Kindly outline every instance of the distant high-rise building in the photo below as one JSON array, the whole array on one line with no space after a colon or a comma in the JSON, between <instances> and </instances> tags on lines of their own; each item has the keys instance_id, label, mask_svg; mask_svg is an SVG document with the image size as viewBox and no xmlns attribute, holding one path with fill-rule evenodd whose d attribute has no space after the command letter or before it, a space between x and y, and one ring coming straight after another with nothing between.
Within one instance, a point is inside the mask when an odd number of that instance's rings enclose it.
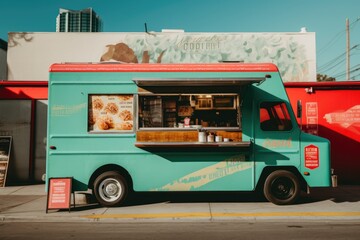
<instances>
[{"instance_id":1,"label":"distant high-rise building","mask_svg":"<svg viewBox=\"0 0 360 240\"><path fill-rule=\"evenodd\" d=\"M56 20L56 32L102 32L102 21L100 17L94 12L92 8L89 8L78 11L71 10L65 9L60 8L59 13Z\"/></svg>"}]
</instances>

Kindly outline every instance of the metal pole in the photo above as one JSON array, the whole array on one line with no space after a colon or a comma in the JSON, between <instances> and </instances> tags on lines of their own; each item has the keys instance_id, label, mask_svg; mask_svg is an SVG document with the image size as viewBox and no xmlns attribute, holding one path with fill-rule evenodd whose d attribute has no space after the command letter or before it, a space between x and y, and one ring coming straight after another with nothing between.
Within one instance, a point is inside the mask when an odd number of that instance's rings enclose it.
<instances>
[{"instance_id":1,"label":"metal pole","mask_svg":"<svg viewBox=\"0 0 360 240\"><path fill-rule=\"evenodd\" d=\"M350 39L349 24L349 20L347 17L346 22L346 80L349 81L350 79Z\"/></svg>"}]
</instances>

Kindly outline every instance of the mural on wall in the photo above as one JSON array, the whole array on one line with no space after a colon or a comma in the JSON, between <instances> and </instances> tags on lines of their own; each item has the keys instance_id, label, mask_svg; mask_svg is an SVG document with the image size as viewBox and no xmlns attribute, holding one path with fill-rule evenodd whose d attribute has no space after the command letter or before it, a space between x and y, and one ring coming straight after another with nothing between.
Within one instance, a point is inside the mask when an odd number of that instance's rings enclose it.
<instances>
[{"instance_id":1,"label":"mural on wall","mask_svg":"<svg viewBox=\"0 0 360 240\"><path fill-rule=\"evenodd\" d=\"M360 105L356 105L344 111L340 111L328 113L324 115L324 119L325 119L327 123L332 124L338 125L356 134L356 135L360 135Z\"/></svg>"},{"instance_id":2,"label":"mural on wall","mask_svg":"<svg viewBox=\"0 0 360 240\"><path fill-rule=\"evenodd\" d=\"M234 61L245 62L268 62L275 63L278 67L283 78L287 81L305 81L310 78L309 73L309 62L306 55L306 45L287 35L282 36L278 34L225 34L189 35L179 34L165 35L147 34L143 39L135 35L128 35L125 42L107 45L107 52L102 55L100 61L108 61L112 60L131 63L210 63Z\"/></svg>"},{"instance_id":3,"label":"mural on wall","mask_svg":"<svg viewBox=\"0 0 360 240\"><path fill-rule=\"evenodd\" d=\"M198 63L239 62L253 63L258 62L269 62L277 65L282 76L284 82L305 81L316 81L315 33L309 33L86 33L28 33L24 39L16 38L16 43L8 49L8 67L12 70L8 80L48 80L48 68L52 63L65 62L103 62L114 61L130 63ZM33 55L37 56L37 62L31 61ZM36 73L38 68L41 74ZM34 49L43 49L39 51Z\"/></svg>"},{"instance_id":4,"label":"mural on wall","mask_svg":"<svg viewBox=\"0 0 360 240\"><path fill-rule=\"evenodd\" d=\"M26 42L31 42L33 38L31 35L31 33L23 32L19 32L17 33L9 34L8 43L8 47L14 47L20 44L21 40L25 41Z\"/></svg>"}]
</instances>

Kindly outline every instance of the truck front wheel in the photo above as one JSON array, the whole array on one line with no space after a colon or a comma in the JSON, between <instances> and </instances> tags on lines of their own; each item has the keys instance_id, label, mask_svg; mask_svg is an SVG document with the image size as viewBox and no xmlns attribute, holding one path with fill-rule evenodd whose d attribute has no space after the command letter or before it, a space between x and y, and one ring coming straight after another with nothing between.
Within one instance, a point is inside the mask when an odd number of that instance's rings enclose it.
<instances>
[{"instance_id":1,"label":"truck front wheel","mask_svg":"<svg viewBox=\"0 0 360 240\"><path fill-rule=\"evenodd\" d=\"M277 205L286 205L293 204L298 198L300 194L300 184L298 178L291 172L284 170L276 170L270 174L266 179L264 185L264 194L267 200Z\"/></svg>"},{"instance_id":2,"label":"truck front wheel","mask_svg":"<svg viewBox=\"0 0 360 240\"><path fill-rule=\"evenodd\" d=\"M117 206L124 202L128 192L128 188L127 183L125 179L122 175L115 171L109 171L101 174L95 179L93 188L93 192L99 204L105 207L112 207Z\"/></svg>"}]
</instances>

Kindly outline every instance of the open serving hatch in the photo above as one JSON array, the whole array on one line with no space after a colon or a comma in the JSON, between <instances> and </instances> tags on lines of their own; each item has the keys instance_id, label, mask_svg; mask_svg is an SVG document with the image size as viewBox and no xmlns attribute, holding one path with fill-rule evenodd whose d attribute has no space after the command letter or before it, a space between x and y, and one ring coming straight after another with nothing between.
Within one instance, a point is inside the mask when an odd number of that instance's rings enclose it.
<instances>
[{"instance_id":1,"label":"open serving hatch","mask_svg":"<svg viewBox=\"0 0 360 240\"><path fill-rule=\"evenodd\" d=\"M262 78L137 78L133 79L136 85L141 88L150 92L156 92L160 93L164 92L169 93L200 93L209 92L226 93L237 92L235 87L239 87L255 83L259 83L265 80L267 78Z\"/></svg>"}]
</instances>

